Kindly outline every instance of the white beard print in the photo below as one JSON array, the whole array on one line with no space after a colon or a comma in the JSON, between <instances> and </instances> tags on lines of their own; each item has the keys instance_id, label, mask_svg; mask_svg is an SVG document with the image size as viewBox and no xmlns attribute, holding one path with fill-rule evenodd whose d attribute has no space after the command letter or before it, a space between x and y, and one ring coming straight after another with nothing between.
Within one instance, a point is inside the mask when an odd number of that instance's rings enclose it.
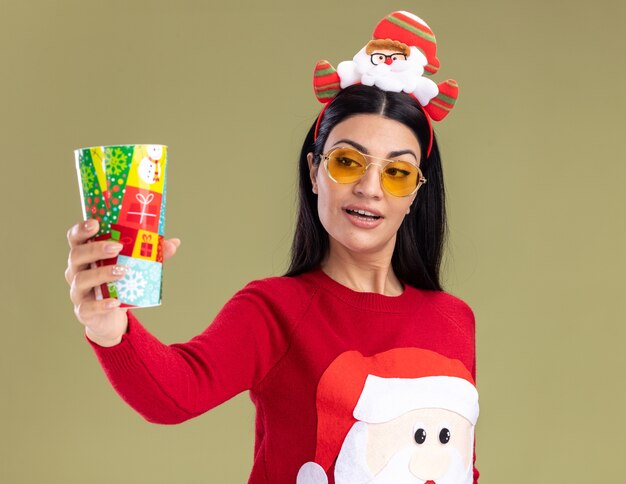
<instances>
[{"instance_id":1,"label":"white beard print","mask_svg":"<svg viewBox=\"0 0 626 484\"><path fill-rule=\"evenodd\" d=\"M417 449L411 447L407 447L395 453L380 471L375 476L371 471L366 461L366 455L368 432L366 422L356 422L347 435L337 459L335 467L335 484L424 484L427 480L416 477L410 470L410 461ZM473 484L473 472L471 464L466 470L462 458L457 449L451 447L445 451L449 453L450 464L444 475L434 480L435 484Z\"/></svg>"},{"instance_id":2,"label":"white beard print","mask_svg":"<svg viewBox=\"0 0 626 484\"><path fill-rule=\"evenodd\" d=\"M358 82L370 86L376 86L385 91L404 92L415 95L422 106L426 105L434 97L438 94L438 87L432 80L423 77L424 67L427 63L427 59L420 50L412 45L409 55L406 60L396 60L390 66L384 63L377 65L372 64L370 55L366 53L365 46L355 55L352 61L341 62L337 67L337 73L340 78L340 87L343 89Z\"/></svg>"}]
</instances>

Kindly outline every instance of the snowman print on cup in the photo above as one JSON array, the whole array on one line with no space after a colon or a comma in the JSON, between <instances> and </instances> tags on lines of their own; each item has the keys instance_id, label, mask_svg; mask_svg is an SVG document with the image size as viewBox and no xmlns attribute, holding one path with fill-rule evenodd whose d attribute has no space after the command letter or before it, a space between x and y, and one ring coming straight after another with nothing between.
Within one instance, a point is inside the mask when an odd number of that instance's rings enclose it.
<instances>
[{"instance_id":1,"label":"snowman print on cup","mask_svg":"<svg viewBox=\"0 0 626 484\"><path fill-rule=\"evenodd\" d=\"M138 173L141 180L150 185L159 181L161 174L160 160L163 154L163 150L162 146L154 145L148 145L146 150L148 155L142 159L138 167Z\"/></svg>"}]
</instances>

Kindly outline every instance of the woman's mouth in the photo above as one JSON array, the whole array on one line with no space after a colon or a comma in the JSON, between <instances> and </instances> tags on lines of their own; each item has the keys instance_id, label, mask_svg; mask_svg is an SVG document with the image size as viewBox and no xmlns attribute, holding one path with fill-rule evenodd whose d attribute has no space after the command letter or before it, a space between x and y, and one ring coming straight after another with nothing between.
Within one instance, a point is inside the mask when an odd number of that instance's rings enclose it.
<instances>
[{"instance_id":1,"label":"woman's mouth","mask_svg":"<svg viewBox=\"0 0 626 484\"><path fill-rule=\"evenodd\" d=\"M377 220L381 218L383 218L382 217L371 212L364 210L345 209L345 210L348 214L361 219L366 220Z\"/></svg>"},{"instance_id":2,"label":"woman's mouth","mask_svg":"<svg viewBox=\"0 0 626 484\"><path fill-rule=\"evenodd\" d=\"M365 209L352 207L354 208L344 208L343 210L350 222L355 226L360 228L371 229L376 227L383 223L384 217L378 213L373 212Z\"/></svg>"}]
</instances>

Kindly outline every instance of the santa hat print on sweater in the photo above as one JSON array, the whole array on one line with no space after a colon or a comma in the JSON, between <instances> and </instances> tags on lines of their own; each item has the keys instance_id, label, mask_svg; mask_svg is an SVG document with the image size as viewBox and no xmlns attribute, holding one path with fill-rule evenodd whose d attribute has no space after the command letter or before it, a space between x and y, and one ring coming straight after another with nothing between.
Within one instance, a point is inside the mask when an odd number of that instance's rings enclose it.
<instances>
[{"instance_id":1,"label":"santa hat print on sweater","mask_svg":"<svg viewBox=\"0 0 626 484\"><path fill-rule=\"evenodd\" d=\"M339 63L336 70L327 60L321 60L315 65L313 84L317 99L325 105L319 116L315 132L315 139L325 109L339 92L349 86L360 83L365 85L376 86L386 91L403 92L415 97L427 115L428 121L439 121L446 117L456 103L459 89L456 80L448 79L437 84L427 77L436 73L440 66L435 35L425 21L410 12L397 11L389 14L378 23L373 32L372 40L357 53L352 60ZM429 156L431 146L426 150Z\"/></svg>"},{"instance_id":2,"label":"santa hat print on sweater","mask_svg":"<svg viewBox=\"0 0 626 484\"><path fill-rule=\"evenodd\" d=\"M453 412L466 420L472 429L477 420L479 411L477 391L470 372L459 360L450 359L433 351L416 348L397 348L365 358L358 351L348 351L338 356L325 371L319 382L317 392L317 442L314 461L305 463L300 469L296 484L326 484L328 471L342 450L342 446L349 432L360 423L375 424L388 422L416 409L440 409ZM473 432L469 437L473 440Z\"/></svg>"}]
</instances>

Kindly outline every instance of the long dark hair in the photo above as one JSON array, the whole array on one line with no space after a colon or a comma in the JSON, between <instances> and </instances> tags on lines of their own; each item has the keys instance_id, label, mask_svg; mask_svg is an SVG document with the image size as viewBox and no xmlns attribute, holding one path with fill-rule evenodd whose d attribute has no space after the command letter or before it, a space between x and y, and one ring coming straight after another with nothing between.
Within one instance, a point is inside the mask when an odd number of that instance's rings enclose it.
<instances>
[{"instance_id":1,"label":"long dark hair","mask_svg":"<svg viewBox=\"0 0 626 484\"><path fill-rule=\"evenodd\" d=\"M378 114L403 123L415 133L421 148L421 160L420 167L427 181L419 190L410 210L398 230L392 261L392 268L399 279L412 286L423 289L442 290L439 273L447 229L446 222L444 185L439 152L434 133L430 156L425 157L430 135L427 119L417 100L407 94L384 91L378 88L358 84L341 90L325 111L319 127L318 138L314 141L315 122L311 127L303 143L299 163L299 192L297 224L291 250L291 264L285 276L294 276L315 268L320 264L329 249L328 235L320 221L317 208L317 196L313 194L306 153L313 152L317 165L329 134L336 125L347 118L359 114Z\"/></svg>"}]
</instances>

